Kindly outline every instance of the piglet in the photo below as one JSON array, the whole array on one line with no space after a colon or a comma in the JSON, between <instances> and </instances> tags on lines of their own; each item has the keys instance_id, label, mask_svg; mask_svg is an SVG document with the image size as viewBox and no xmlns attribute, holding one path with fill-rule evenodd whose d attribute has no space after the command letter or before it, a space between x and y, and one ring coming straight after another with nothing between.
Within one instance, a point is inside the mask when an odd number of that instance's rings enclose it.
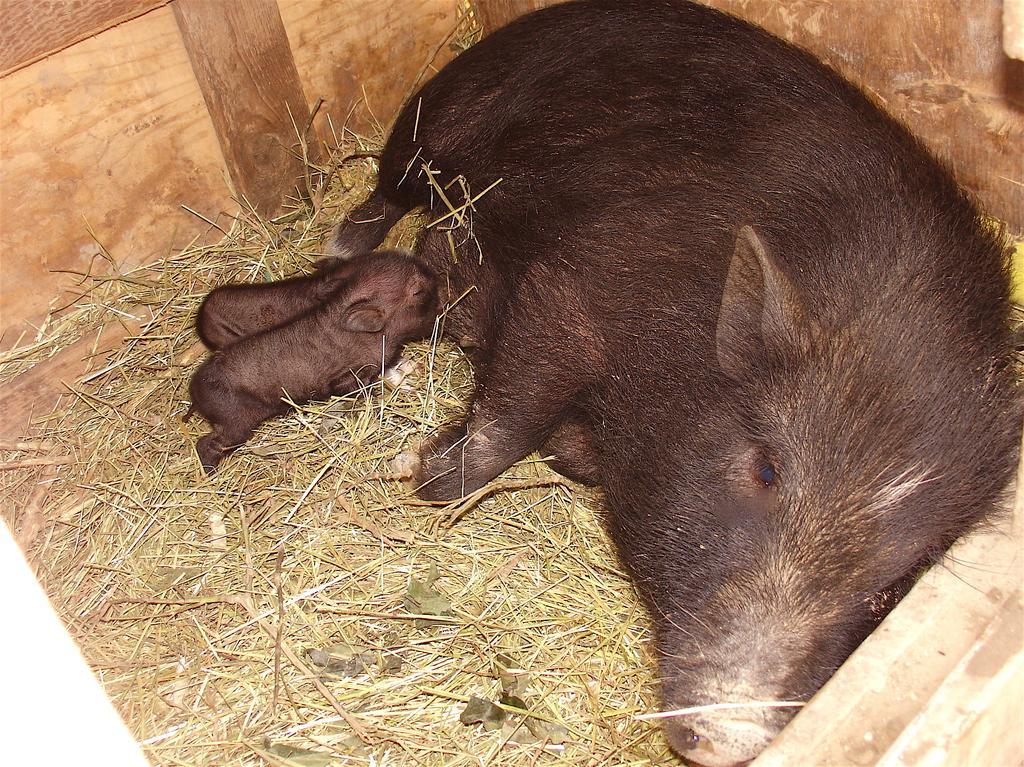
<instances>
[{"instance_id":1,"label":"piglet","mask_svg":"<svg viewBox=\"0 0 1024 767\"><path fill-rule=\"evenodd\" d=\"M339 259L324 259L322 263L318 262L316 272L308 276L300 276L269 283L231 284L216 288L205 298L199 310L196 321L197 332L206 346L212 350L222 349L254 333L281 325L326 301L349 277L349 271L343 268L346 262Z\"/></svg>"},{"instance_id":2,"label":"piglet","mask_svg":"<svg viewBox=\"0 0 1024 767\"><path fill-rule=\"evenodd\" d=\"M438 309L438 294L435 274L412 256L395 251L360 255L338 268L339 286L321 303L287 322L243 338L218 351L197 370L190 384L191 407L210 423L213 431L199 440L196 448L205 471L211 474L225 456L247 440L262 421L289 411L285 396L296 404L356 391L396 361L404 343L430 335Z\"/></svg>"}]
</instances>

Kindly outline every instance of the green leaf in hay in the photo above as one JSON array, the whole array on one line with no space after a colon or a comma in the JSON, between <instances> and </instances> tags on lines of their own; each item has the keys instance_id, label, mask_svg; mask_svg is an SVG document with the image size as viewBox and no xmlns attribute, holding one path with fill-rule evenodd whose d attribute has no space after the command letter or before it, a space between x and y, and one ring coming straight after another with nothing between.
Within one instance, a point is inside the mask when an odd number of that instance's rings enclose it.
<instances>
[{"instance_id":1,"label":"green leaf in hay","mask_svg":"<svg viewBox=\"0 0 1024 767\"><path fill-rule=\"evenodd\" d=\"M469 701L460 715L460 722L465 725L483 724L486 731L494 730L501 727L507 716L506 712L490 701L476 696L471 696Z\"/></svg>"},{"instance_id":2,"label":"green leaf in hay","mask_svg":"<svg viewBox=\"0 0 1024 767\"><path fill-rule=\"evenodd\" d=\"M528 675L506 654L500 653L495 657L494 666L495 677L500 681L503 693L510 695L520 695L525 692L529 681Z\"/></svg>"},{"instance_id":3,"label":"green leaf in hay","mask_svg":"<svg viewBox=\"0 0 1024 767\"><path fill-rule=\"evenodd\" d=\"M520 745L533 745L541 742L532 732L524 721L518 720L516 721L508 721L503 725L501 734L504 742Z\"/></svg>"},{"instance_id":4,"label":"green leaf in hay","mask_svg":"<svg viewBox=\"0 0 1024 767\"><path fill-rule=\"evenodd\" d=\"M314 751L282 744L267 744L265 748L268 756L274 758L281 767L327 767L334 758L332 754L321 751Z\"/></svg>"},{"instance_id":5,"label":"green leaf in hay","mask_svg":"<svg viewBox=\"0 0 1024 767\"><path fill-rule=\"evenodd\" d=\"M404 605L409 612L420 615L443 616L452 616L452 603L432 588L439 575L436 565L430 565L426 580L420 581L415 578L410 578L410 583L403 601Z\"/></svg>"},{"instance_id":6,"label":"green leaf in hay","mask_svg":"<svg viewBox=\"0 0 1024 767\"><path fill-rule=\"evenodd\" d=\"M381 673L386 674L401 674L404 664L403 658L399 655L393 652L386 652L381 654L379 662Z\"/></svg>"},{"instance_id":7,"label":"green leaf in hay","mask_svg":"<svg viewBox=\"0 0 1024 767\"><path fill-rule=\"evenodd\" d=\"M147 582L151 589L157 593L165 591L175 586L187 584L204 575L207 570L202 567L188 567L156 566Z\"/></svg>"},{"instance_id":8,"label":"green leaf in hay","mask_svg":"<svg viewBox=\"0 0 1024 767\"><path fill-rule=\"evenodd\" d=\"M532 737L523 734L522 727L509 734L512 742L526 745L532 743L547 742L554 745L561 745L566 739L568 732L566 728L558 724L546 721L528 713L530 708L522 698L506 693L499 698L499 703L503 706L519 709L523 715L522 723L529 732Z\"/></svg>"},{"instance_id":9,"label":"green leaf in hay","mask_svg":"<svg viewBox=\"0 0 1024 767\"><path fill-rule=\"evenodd\" d=\"M499 704L513 708L519 709L521 713L525 714L529 710L529 706L518 696L503 693L498 702Z\"/></svg>"},{"instance_id":10,"label":"green leaf in hay","mask_svg":"<svg viewBox=\"0 0 1024 767\"><path fill-rule=\"evenodd\" d=\"M540 741L545 741L553 745L560 745L564 743L568 735L568 730L563 726L555 723L549 722L533 717L526 717L525 723L530 732Z\"/></svg>"},{"instance_id":11,"label":"green leaf in hay","mask_svg":"<svg viewBox=\"0 0 1024 767\"><path fill-rule=\"evenodd\" d=\"M337 678L346 678L368 673L375 660L374 655L346 643L338 643L325 649L313 648L306 648L306 654L311 663L321 668L326 676Z\"/></svg>"}]
</instances>

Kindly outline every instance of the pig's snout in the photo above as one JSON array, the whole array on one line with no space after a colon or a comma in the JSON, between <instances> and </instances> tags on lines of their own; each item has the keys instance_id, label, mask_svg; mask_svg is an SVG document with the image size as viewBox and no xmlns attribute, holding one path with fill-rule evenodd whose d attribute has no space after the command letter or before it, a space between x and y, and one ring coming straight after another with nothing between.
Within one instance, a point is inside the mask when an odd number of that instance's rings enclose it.
<instances>
[{"instance_id":1,"label":"pig's snout","mask_svg":"<svg viewBox=\"0 0 1024 767\"><path fill-rule=\"evenodd\" d=\"M682 716L666 720L664 726L666 734L673 749L688 760L704 767L735 767L746 764L752 760L767 746L777 733L776 728L762 718L757 709L749 711L738 709L733 710L710 711L697 716Z\"/></svg>"},{"instance_id":2,"label":"pig's snout","mask_svg":"<svg viewBox=\"0 0 1024 767\"><path fill-rule=\"evenodd\" d=\"M794 686L807 654L803 647L782 645L797 638L791 629L781 640L769 641L768 637L780 635L768 632L759 641L748 632L730 636L717 646L705 645L705 652L721 658L719 662L700 664L686 668L673 667L669 660L663 691L666 709L684 709L662 720L671 748L691 762L707 767L734 767L747 764L758 756L799 710L803 696ZM758 624L764 630L767 620Z\"/></svg>"}]
</instances>

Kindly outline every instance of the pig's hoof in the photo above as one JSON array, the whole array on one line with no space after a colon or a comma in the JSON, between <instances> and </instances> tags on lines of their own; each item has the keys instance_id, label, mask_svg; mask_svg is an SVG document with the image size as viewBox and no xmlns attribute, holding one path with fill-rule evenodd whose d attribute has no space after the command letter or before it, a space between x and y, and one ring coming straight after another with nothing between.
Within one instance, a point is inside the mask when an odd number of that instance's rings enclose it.
<instances>
[{"instance_id":1,"label":"pig's hoof","mask_svg":"<svg viewBox=\"0 0 1024 767\"><path fill-rule=\"evenodd\" d=\"M472 454L472 450L467 450L470 440L467 436L465 425L460 424L449 428L435 435L420 448L419 465L412 478L420 498L430 501L448 501L458 499L477 489L484 483L476 481L469 460Z\"/></svg>"},{"instance_id":2,"label":"pig's hoof","mask_svg":"<svg viewBox=\"0 0 1024 767\"><path fill-rule=\"evenodd\" d=\"M205 472L209 475L213 474L224 456L225 451L211 433L199 439L196 446L196 450L203 468Z\"/></svg>"},{"instance_id":3,"label":"pig's hoof","mask_svg":"<svg viewBox=\"0 0 1024 767\"><path fill-rule=\"evenodd\" d=\"M418 452L414 449L401 452L389 462L389 467L393 473L402 478L406 478L411 479L417 475L420 467L420 460Z\"/></svg>"},{"instance_id":4,"label":"pig's hoof","mask_svg":"<svg viewBox=\"0 0 1024 767\"><path fill-rule=\"evenodd\" d=\"M387 384L393 388L405 391L411 391L414 387L406 383L406 379L412 374L418 372L421 367L418 363L401 357L396 364L386 370L384 375L384 379Z\"/></svg>"}]
</instances>

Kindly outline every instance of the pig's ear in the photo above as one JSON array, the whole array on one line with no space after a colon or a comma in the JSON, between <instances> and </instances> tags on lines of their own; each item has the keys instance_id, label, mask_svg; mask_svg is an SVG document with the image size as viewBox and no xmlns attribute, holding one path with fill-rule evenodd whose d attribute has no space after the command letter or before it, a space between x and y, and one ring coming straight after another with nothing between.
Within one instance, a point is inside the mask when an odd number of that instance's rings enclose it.
<instances>
[{"instance_id":1,"label":"pig's ear","mask_svg":"<svg viewBox=\"0 0 1024 767\"><path fill-rule=\"evenodd\" d=\"M766 352L781 351L801 346L804 335L803 310L798 292L781 269L755 229L745 225L738 233L726 280L716 331L716 355L722 370L732 378L741 379Z\"/></svg>"},{"instance_id":2,"label":"pig's ear","mask_svg":"<svg viewBox=\"0 0 1024 767\"><path fill-rule=\"evenodd\" d=\"M343 317L342 326L346 331L355 332L374 333L381 332L385 325L385 314L381 309L367 301L358 301L347 309Z\"/></svg>"}]
</instances>

